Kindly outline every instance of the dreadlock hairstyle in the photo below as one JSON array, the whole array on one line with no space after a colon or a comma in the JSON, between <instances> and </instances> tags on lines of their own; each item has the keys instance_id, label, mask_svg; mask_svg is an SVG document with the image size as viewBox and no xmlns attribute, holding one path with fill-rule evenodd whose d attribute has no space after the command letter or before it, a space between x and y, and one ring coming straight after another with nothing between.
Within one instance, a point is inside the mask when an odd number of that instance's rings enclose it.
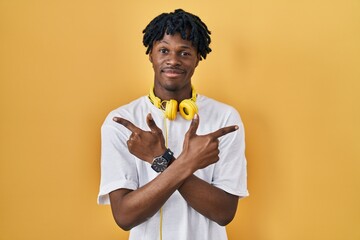
<instances>
[{"instance_id":1,"label":"dreadlock hairstyle","mask_svg":"<svg viewBox=\"0 0 360 240\"><path fill-rule=\"evenodd\" d=\"M143 43L146 48L147 46L146 54L150 53L153 47L154 42L162 39L165 33L168 34L173 35L176 33L180 33L182 39L191 41L194 47L197 48L198 52L200 55L200 61L202 58L206 59L207 54L211 52L209 45L211 41L210 35L211 33L208 29L206 25L201 20L198 16L192 14L185 11L181 9L178 9L173 12L169 13L163 13L153 19L146 27L143 31Z\"/></svg>"}]
</instances>

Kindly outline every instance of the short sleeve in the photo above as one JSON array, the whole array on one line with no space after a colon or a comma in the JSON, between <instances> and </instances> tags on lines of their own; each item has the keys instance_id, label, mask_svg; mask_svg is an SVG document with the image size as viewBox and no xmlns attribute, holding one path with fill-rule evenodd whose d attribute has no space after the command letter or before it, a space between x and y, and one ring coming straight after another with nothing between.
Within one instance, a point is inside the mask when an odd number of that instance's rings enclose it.
<instances>
[{"instance_id":1,"label":"short sleeve","mask_svg":"<svg viewBox=\"0 0 360 240\"><path fill-rule=\"evenodd\" d=\"M101 175L100 188L98 198L98 204L110 204L109 196L109 192L122 188L134 190L138 188L138 174L136 170L136 165L133 155L129 153L126 143L128 138L127 128L122 131L112 124L112 121L105 121L101 129Z\"/></svg>"},{"instance_id":2,"label":"short sleeve","mask_svg":"<svg viewBox=\"0 0 360 240\"><path fill-rule=\"evenodd\" d=\"M219 157L219 161L215 165L213 177L212 184L231 194L241 197L245 197L249 195L247 188L247 163L245 155L245 140L244 127L239 115L235 109L232 109L231 114L230 113L226 122L226 126L234 125L238 125L239 129L220 138L219 148L220 152Z\"/></svg>"}]
</instances>

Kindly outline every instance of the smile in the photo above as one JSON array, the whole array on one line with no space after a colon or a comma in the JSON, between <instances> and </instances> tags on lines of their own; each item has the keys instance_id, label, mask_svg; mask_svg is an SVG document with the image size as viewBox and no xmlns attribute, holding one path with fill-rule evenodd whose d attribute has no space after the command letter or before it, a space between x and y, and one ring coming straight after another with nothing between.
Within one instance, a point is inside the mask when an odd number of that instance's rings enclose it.
<instances>
[{"instance_id":1,"label":"smile","mask_svg":"<svg viewBox=\"0 0 360 240\"><path fill-rule=\"evenodd\" d=\"M168 77L178 77L180 75L184 74L185 72L184 70L176 68L165 68L160 71L165 74Z\"/></svg>"},{"instance_id":2,"label":"smile","mask_svg":"<svg viewBox=\"0 0 360 240\"><path fill-rule=\"evenodd\" d=\"M175 74L183 74L185 71L181 69L177 68L165 68L161 70L161 72Z\"/></svg>"}]
</instances>

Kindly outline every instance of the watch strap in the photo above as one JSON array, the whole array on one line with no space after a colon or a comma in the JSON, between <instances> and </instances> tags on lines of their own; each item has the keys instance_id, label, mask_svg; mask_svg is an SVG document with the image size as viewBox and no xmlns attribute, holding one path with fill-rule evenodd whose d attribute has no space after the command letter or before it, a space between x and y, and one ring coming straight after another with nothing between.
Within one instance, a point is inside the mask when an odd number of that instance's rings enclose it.
<instances>
[{"instance_id":1,"label":"watch strap","mask_svg":"<svg viewBox=\"0 0 360 240\"><path fill-rule=\"evenodd\" d=\"M174 158L174 153L168 148L164 153L162 156L164 157L162 158L165 158L169 164Z\"/></svg>"}]
</instances>

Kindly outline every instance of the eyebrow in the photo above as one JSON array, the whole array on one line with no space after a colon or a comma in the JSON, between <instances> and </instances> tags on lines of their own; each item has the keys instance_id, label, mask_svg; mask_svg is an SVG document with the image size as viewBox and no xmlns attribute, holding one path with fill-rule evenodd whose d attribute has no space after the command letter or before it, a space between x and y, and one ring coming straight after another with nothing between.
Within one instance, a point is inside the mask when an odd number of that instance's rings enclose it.
<instances>
[{"instance_id":1,"label":"eyebrow","mask_svg":"<svg viewBox=\"0 0 360 240\"><path fill-rule=\"evenodd\" d=\"M191 47L187 45L181 45L180 47L182 48L191 49ZM164 43L168 45L170 44L168 42L164 40L160 40L159 43Z\"/></svg>"}]
</instances>

